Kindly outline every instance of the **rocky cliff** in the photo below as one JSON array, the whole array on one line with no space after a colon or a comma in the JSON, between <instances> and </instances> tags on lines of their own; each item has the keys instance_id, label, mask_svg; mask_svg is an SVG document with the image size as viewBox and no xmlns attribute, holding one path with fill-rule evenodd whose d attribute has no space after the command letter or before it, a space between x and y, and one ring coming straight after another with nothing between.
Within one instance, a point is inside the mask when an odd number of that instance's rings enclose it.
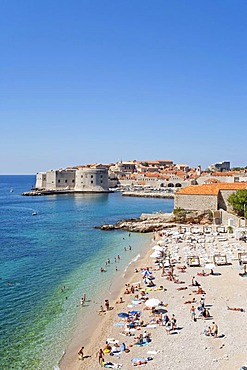
<instances>
[{"instance_id":1,"label":"rocky cliff","mask_svg":"<svg viewBox=\"0 0 247 370\"><path fill-rule=\"evenodd\" d=\"M126 230L132 232L139 232L144 233L158 231L169 227L173 227L177 224L200 224L202 225L211 224L213 219L211 211L192 211L188 212L186 211L180 210L174 213L166 213L146 214L142 214L139 218L135 218L123 220L116 223L112 225L110 224L105 224L101 226L95 226L102 230L112 230L119 229Z\"/></svg>"}]
</instances>

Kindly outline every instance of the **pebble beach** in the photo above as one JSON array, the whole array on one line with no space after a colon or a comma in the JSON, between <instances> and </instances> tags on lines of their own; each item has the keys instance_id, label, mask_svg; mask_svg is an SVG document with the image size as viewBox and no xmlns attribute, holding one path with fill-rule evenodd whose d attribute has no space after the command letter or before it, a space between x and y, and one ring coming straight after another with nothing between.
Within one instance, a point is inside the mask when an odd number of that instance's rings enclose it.
<instances>
[{"instance_id":1,"label":"pebble beach","mask_svg":"<svg viewBox=\"0 0 247 370\"><path fill-rule=\"evenodd\" d=\"M238 369L247 364L245 333L247 301L246 289L247 279L239 275L242 271L238 258L238 253L246 251L245 243L235 239L233 234L215 232L214 228L206 234L199 225L194 228L194 233L190 232L188 227L181 232L181 227L177 227L154 234L148 253L130 265L126 273L117 281L110 297L106 296L112 309L101 313L95 312L91 329L78 326L77 331L70 347L59 365L60 369L94 369L102 367L130 369L134 367L144 367L148 369L199 369ZM173 314L176 320L175 327L168 331L164 320L166 315L171 320ZM221 265L214 264L213 256L218 254L227 258L227 264ZM200 266L188 267L187 262L192 255L200 258ZM106 348L114 348L114 354L104 350L103 362L98 360L98 350ZM158 299L162 303L150 309L145 303L152 298ZM212 328L214 322L218 327L217 336L207 335L208 327ZM202 300L210 315L203 320L200 309ZM198 294L198 286L192 286L193 277L199 284L204 294ZM143 343L140 337L150 334L150 341ZM78 349L84 347L82 361L78 356ZM149 271L153 278L149 280L144 277L145 271ZM129 313L133 311L140 311L140 316L134 317ZM195 321L191 316L191 306L195 307ZM130 290L131 286L135 287L133 293L125 294L126 288ZM151 258L150 254L161 252L158 258ZM135 320L131 332L128 325ZM128 317L121 318L119 313L125 313ZM151 280L155 286L148 287ZM121 296L124 303L118 303ZM213 271L206 266L213 267ZM233 310L228 308L238 308Z\"/></svg>"}]
</instances>

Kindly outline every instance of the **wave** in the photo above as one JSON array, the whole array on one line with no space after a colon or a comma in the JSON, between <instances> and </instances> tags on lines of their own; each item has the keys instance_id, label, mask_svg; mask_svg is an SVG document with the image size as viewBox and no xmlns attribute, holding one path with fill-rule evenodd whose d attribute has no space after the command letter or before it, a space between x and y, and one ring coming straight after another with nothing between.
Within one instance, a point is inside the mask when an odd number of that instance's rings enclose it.
<instances>
[{"instance_id":1,"label":"wave","mask_svg":"<svg viewBox=\"0 0 247 370\"><path fill-rule=\"evenodd\" d=\"M125 275L128 269L132 263L137 261L140 257L140 254L137 254L128 264L124 270L124 272L122 276L125 277Z\"/></svg>"}]
</instances>

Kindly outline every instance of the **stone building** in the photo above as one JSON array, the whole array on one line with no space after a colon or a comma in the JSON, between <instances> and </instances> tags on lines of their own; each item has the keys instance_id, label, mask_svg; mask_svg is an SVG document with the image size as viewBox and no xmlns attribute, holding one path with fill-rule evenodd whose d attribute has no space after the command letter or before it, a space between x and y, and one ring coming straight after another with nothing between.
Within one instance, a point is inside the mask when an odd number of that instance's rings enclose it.
<instances>
[{"instance_id":1,"label":"stone building","mask_svg":"<svg viewBox=\"0 0 247 370\"><path fill-rule=\"evenodd\" d=\"M175 195L174 204L174 208L181 208L187 210L201 210L199 211L210 210L215 211L220 209L227 210L231 210L231 208L227 201L229 195L230 195L238 190L247 189L247 182L243 182L241 183L221 183L198 185L192 185L184 188L178 191Z\"/></svg>"},{"instance_id":2,"label":"stone building","mask_svg":"<svg viewBox=\"0 0 247 370\"><path fill-rule=\"evenodd\" d=\"M75 191L84 192L109 192L108 173L107 169L103 168L81 168L77 170L76 169L75 182Z\"/></svg>"},{"instance_id":3,"label":"stone building","mask_svg":"<svg viewBox=\"0 0 247 370\"><path fill-rule=\"evenodd\" d=\"M44 173L37 173L36 178L36 184L35 186L37 190L57 191L61 190L65 191L84 192L109 192L108 173L107 168L99 167L100 168L82 167L79 168L65 169L54 170L50 170Z\"/></svg>"}]
</instances>

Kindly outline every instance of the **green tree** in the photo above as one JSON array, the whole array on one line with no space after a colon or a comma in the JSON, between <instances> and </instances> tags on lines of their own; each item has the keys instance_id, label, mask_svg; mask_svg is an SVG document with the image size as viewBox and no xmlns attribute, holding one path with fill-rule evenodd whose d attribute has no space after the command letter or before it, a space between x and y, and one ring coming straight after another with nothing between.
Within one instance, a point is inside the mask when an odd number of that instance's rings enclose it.
<instances>
[{"instance_id":1,"label":"green tree","mask_svg":"<svg viewBox=\"0 0 247 370\"><path fill-rule=\"evenodd\" d=\"M233 210L238 214L236 215L247 217L247 190L245 189L243 190L239 190L229 196L228 199L229 204L233 207ZM245 210L245 215L244 213Z\"/></svg>"}]
</instances>

